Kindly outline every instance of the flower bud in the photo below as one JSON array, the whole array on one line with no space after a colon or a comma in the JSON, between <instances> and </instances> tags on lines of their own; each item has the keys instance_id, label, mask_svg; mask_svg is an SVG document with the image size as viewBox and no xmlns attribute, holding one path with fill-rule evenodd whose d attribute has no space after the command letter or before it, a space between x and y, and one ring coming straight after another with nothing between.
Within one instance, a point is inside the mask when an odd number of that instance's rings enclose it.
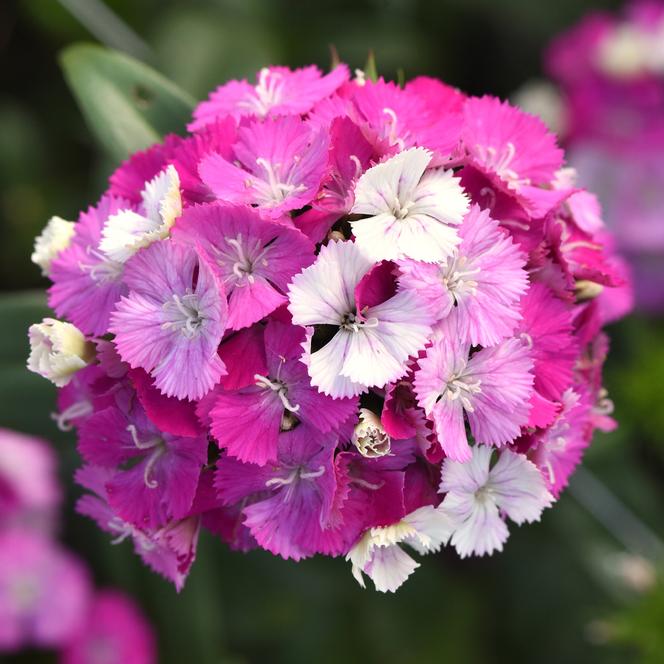
<instances>
[{"instance_id":1,"label":"flower bud","mask_svg":"<svg viewBox=\"0 0 664 664\"><path fill-rule=\"evenodd\" d=\"M28 332L31 349L27 364L28 369L50 380L58 387L62 387L68 384L75 372L85 367L94 358L94 345L88 341L80 330L72 324L46 317L41 323L31 325Z\"/></svg>"},{"instance_id":2,"label":"flower bud","mask_svg":"<svg viewBox=\"0 0 664 664\"><path fill-rule=\"evenodd\" d=\"M35 239L34 246L34 250L31 256L31 260L40 267L44 276L48 276L51 263L56 256L62 251L68 247L75 232L75 223L70 221L65 220L57 216L52 216L41 233Z\"/></svg>"},{"instance_id":3,"label":"flower bud","mask_svg":"<svg viewBox=\"0 0 664 664\"><path fill-rule=\"evenodd\" d=\"M384 456L390 454L391 444L391 440L389 436L385 431L378 416L368 409L360 409L360 423L355 427L352 441L362 455L367 458L375 458Z\"/></svg>"}]
</instances>

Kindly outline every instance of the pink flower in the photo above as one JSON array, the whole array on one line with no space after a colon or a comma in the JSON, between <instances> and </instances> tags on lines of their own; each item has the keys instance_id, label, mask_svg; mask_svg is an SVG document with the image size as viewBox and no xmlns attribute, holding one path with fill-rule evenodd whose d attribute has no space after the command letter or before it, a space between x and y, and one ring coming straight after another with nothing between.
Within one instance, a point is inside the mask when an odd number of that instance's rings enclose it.
<instances>
[{"instance_id":1,"label":"pink flower","mask_svg":"<svg viewBox=\"0 0 664 664\"><path fill-rule=\"evenodd\" d=\"M273 320L267 325L264 336L267 367L265 375L255 374L252 386L235 391L219 390L210 413L211 425L210 430L221 446L227 449L229 455L243 461L262 465L277 458L279 432L291 428L299 423L308 425L311 429L324 433L338 429L343 423L355 414L357 402L354 398L334 399L319 392L311 385L306 368L299 360L304 334L303 330Z\"/></svg>"},{"instance_id":2,"label":"pink flower","mask_svg":"<svg viewBox=\"0 0 664 664\"><path fill-rule=\"evenodd\" d=\"M0 529L18 525L48 532L54 527L55 511L61 500L61 492L57 480L55 455L46 441L5 429L0 429Z\"/></svg>"},{"instance_id":3,"label":"pink flower","mask_svg":"<svg viewBox=\"0 0 664 664\"><path fill-rule=\"evenodd\" d=\"M318 68L311 66L290 71L287 67L265 67L258 72L256 85L252 86L246 80L230 82L216 89L207 100L198 105L194 112L194 120L189 126L189 130L196 130L218 118L227 115L232 115L237 118L247 115L254 115L259 117L285 115L300 115L308 112L317 102L330 95L348 79L349 73L346 65L340 65L324 77Z\"/></svg>"},{"instance_id":4,"label":"pink flower","mask_svg":"<svg viewBox=\"0 0 664 664\"><path fill-rule=\"evenodd\" d=\"M469 356L469 347L458 341L443 338L436 341L427 351L426 357L418 362L420 367L415 373L414 388L420 405L433 422L438 439L447 456L455 461L464 462L471 460L472 452L467 440L464 418L465 413L473 436L479 444L501 446L514 440L528 420L533 381L532 370L533 362L525 345L518 339L508 339L495 346L482 349Z\"/></svg>"},{"instance_id":5,"label":"pink flower","mask_svg":"<svg viewBox=\"0 0 664 664\"><path fill-rule=\"evenodd\" d=\"M314 199L326 169L328 140L323 130L314 131L305 123L294 115L261 121L250 120L240 126L237 132L237 141L232 148L232 158L228 159L218 153L211 153L200 162L199 171L201 178L219 200L238 204L255 205L268 218L277 219L285 213L302 208Z\"/></svg>"},{"instance_id":6,"label":"pink flower","mask_svg":"<svg viewBox=\"0 0 664 664\"><path fill-rule=\"evenodd\" d=\"M401 274L400 283L404 289L424 297L438 318L446 321L462 340L474 345L491 346L513 333L520 317L517 306L520 296L526 292L527 274L525 270L525 258L508 235L499 228L498 222L490 218L489 213L474 205L466 216L459 230L461 242L449 257L437 264L428 264L412 261L399 262Z\"/></svg>"},{"instance_id":7,"label":"pink flower","mask_svg":"<svg viewBox=\"0 0 664 664\"><path fill-rule=\"evenodd\" d=\"M0 651L15 651L27 646L53 648L64 645L79 631L84 623L90 589L90 583L86 569L77 558L61 549L47 537L33 532L18 530L10 530L0 533Z\"/></svg>"},{"instance_id":8,"label":"pink flower","mask_svg":"<svg viewBox=\"0 0 664 664\"><path fill-rule=\"evenodd\" d=\"M289 282L293 276L314 261L314 248L312 243L297 230L262 220L256 212L246 207L216 204L190 207L178 222L173 234L175 241L196 246L204 252L209 264L214 267L219 275L228 298L228 327L235 330L252 325L288 301L285 294Z\"/></svg>"},{"instance_id":9,"label":"pink flower","mask_svg":"<svg viewBox=\"0 0 664 664\"><path fill-rule=\"evenodd\" d=\"M313 330L308 336L303 361L307 364L312 383L324 393L337 398L358 395L373 386L381 387L406 373L405 361L424 347L433 318L421 301L410 293L402 292L364 306L357 298L356 289L373 265L353 242L332 242L322 247L316 262L294 278L289 288L289 308L295 324L307 326L326 326L333 338L319 349L312 348Z\"/></svg>"},{"instance_id":10,"label":"pink flower","mask_svg":"<svg viewBox=\"0 0 664 664\"><path fill-rule=\"evenodd\" d=\"M211 266L193 248L177 246L171 242L158 242L140 252L127 263L124 280L129 290L128 296L122 298L111 318L109 330L116 335L114 342L120 356L134 368L142 367L155 379L155 386L166 395L197 400L215 385L225 370L216 352L225 326L227 311L223 288Z\"/></svg>"},{"instance_id":11,"label":"pink flower","mask_svg":"<svg viewBox=\"0 0 664 664\"><path fill-rule=\"evenodd\" d=\"M508 188L518 190L523 186L543 184L552 181L555 172L562 166L563 153L556 145L555 136L549 132L541 120L495 98L486 96L481 98L469 98L464 105L465 123L461 140L467 152L468 163L501 182Z\"/></svg>"},{"instance_id":12,"label":"pink flower","mask_svg":"<svg viewBox=\"0 0 664 664\"><path fill-rule=\"evenodd\" d=\"M477 445L472 448L472 455L466 464L448 458L443 462L440 491L446 494L439 509L451 520L451 543L462 558L472 554L481 556L501 550L509 535L504 516L519 524L539 520L543 509L550 506L554 499L547 489L537 467L522 455L506 450L500 451L496 464L490 467L493 450L487 446Z\"/></svg>"},{"instance_id":13,"label":"pink flower","mask_svg":"<svg viewBox=\"0 0 664 664\"><path fill-rule=\"evenodd\" d=\"M66 645L61 654L61 664L90 664L91 658L103 658L104 664L154 664L157 660L155 637L151 627L137 605L125 594L115 590L108 589L97 592L87 613L84 628Z\"/></svg>"},{"instance_id":14,"label":"pink flower","mask_svg":"<svg viewBox=\"0 0 664 664\"><path fill-rule=\"evenodd\" d=\"M193 514L182 519L170 522L157 529L140 528L122 519L109 504L109 498L106 485L113 476L113 470L95 466L85 466L76 472L76 482L93 493L82 496L78 501L76 508L79 513L93 519L100 528L114 537L112 543L119 544L129 537L133 543L136 554L140 556L146 565L172 582L179 592L182 588L195 559L201 520L199 515Z\"/></svg>"}]
</instances>

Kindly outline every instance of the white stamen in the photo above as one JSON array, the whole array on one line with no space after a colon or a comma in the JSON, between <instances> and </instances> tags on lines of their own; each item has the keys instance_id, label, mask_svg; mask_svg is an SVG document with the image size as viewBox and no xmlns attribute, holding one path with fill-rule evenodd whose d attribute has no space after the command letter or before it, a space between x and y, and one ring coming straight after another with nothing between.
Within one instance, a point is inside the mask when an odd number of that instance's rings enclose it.
<instances>
[{"instance_id":1,"label":"white stamen","mask_svg":"<svg viewBox=\"0 0 664 664\"><path fill-rule=\"evenodd\" d=\"M259 387L261 387L275 391L283 404L285 409L293 413L298 412L300 408L299 404L294 405L289 402L287 395L287 387L282 383L277 381L273 382L266 377L259 374L255 374L254 379Z\"/></svg>"},{"instance_id":2,"label":"white stamen","mask_svg":"<svg viewBox=\"0 0 664 664\"><path fill-rule=\"evenodd\" d=\"M72 404L60 413L51 413L51 417L56 423L59 430L65 432L70 431L73 427L73 420L89 415L93 412L93 408L90 402L85 400L81 400Z\"/></svg>"}]
</instances>

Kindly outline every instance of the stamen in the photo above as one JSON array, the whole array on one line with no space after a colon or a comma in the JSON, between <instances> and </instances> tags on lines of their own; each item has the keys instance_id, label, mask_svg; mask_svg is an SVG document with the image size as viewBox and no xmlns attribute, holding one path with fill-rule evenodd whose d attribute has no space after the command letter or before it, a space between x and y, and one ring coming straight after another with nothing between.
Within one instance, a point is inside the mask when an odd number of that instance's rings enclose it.
<instances>
[{"instance_id":1,"label":"stamen","mask_svg":"<svg viewBox=\"0 0 664 664\"><path fill-rule=\"evenodd\" d=\"M160 438L155 436L151 438L146 441L141 441L138 437L137 429L135 425L130 424L125 428L129 432L136 447L141 450L146 450L154 448L162 442Z\"/></svg>"},{"instance_id":2,"label":"stamen","mask_svg":"<svg viewBox=\"0 0 664 664\"><path fill-rule=\"evenodd\" d=\"M359 158L356 155L352 154L349 158L351 162L355 165L355 174L354 179L358 179L362 172L362 165Z\"/></svg>"},{"instance_id":3,"label":"stamen","mask_svg":"<svg viewBox=\"0 0 664 664\"><path fill-rule=\"evenodd\" d=\"M366 488L370 490L379 490L384 485L384 481L380 481L379 483L375 484L369 482L360 478L350 478L349 483L357 485Z\"/></svg>"},{"instance_id":4,"label":"stamen","mask_svg":"<svg viewBox=\"0 0 664 664\"><path fill-rule=\"evenodd\" d=\"M166 449L165 445L161 443L150 456L145 466L143 475L145 484L148 488L153 489L158 487L158 483L151 475L157 462L161 456L165 453Z\"/></svg>"},{"instance_id":5,"label":"stamen","mask_svg":"<svg viewBox=\"0 0 664 664\"><path fill-rule=\"evenodd\" d=\"M265 482L265 486L270 487L272 486L277 487L281 487L289 485L293 483L298 476L299 472L299 468L294 468L291 472L286 478L281 478L277 477L270 479Z\"/></svg>"},{"instance_id":6,"label":"stamen","mask_svg":"<svg viewBox=\"0 0 664 664\"><path fill-rule=\"evenodd\" d=\"M313 479L322 476L325 472L325 466L320 466L316 471L306 472L307 473L300 472L300 479Z\"/></svg>"},{"instance_id":7,"label":"stamen","mask_svg":"<svg viewBox=\"0 0 664 664\"><path fill-rule=\"evenodd\" d=\"M90 402L85 400L81 400L72 404L60 413L51 413L50 418L54 420L59 430L64 432L71 431L73 427L73 420L89 415L93 412L93 408Z\"/></svg>"},{"instance_id":8,"label":"stamen","mask_svg":"<svg viewBox=\"0 0 664 664\"><path fill-rule=\"evenodd\" d=\"M254 378L258 386L275 391L283 404L285 409L293 413L298 412L300 408L300 404L292 405L287 397L287 388L283 383L270 381L268 378L259 374L255 374Z\"/></svg>"}]
</instances>

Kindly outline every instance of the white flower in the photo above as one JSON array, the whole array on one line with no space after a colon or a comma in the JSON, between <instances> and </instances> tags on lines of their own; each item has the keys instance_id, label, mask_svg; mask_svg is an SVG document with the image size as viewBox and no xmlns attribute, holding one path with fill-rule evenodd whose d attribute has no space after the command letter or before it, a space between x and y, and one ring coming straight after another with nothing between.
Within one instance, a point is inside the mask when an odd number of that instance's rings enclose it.
<instances>
[{"instance_id":1,"label":"white flower","mask_svg":"<svg viewBox=\"0 0 664 664\"><path fill-rule=\"evenodd\" d=\"M145 185L142 192L143 206L143 215L129 209L121 210L108 218L102 231L102 239L99 246L108 258L119 263L124 263L140 249L156 241L167 237L173 224L182 211L179 176L174 166L170 165Z\"/></svg>"},{"instance_id":2,"label":"white flower","mask_svg":"<svg viewBox=\"0 0 664 664\"><path fill-rule=\"evenodd\" d=\"M61 218L56 215L50 219L40 235L35 238L34 246L34 250L31 256L31 260L40 267L44 276L48 276L51 263L56 256L62 251L68 247L75 232L75 223Z\"/></svg>"},{"instance_id":3,"label":"white flower","mask_svg":"<svg viewBox=\"0 0 664 664\"><path fill-rule=\"evenodd\" d=\"M352 575L364 589L363 573L368 575L373 581L377 590L381 592L395 592L419 565L398 544L406 544L422 555L437 551L450 538L451 526L448 516L439 509L429 505L420 508L404 517L401 521L386 527L377 527L369 529L351 549L345 558L352 562Z\"/></svg>"},{"instance_id":4,"label":"white flower","mask_svg":"<svg viewBox=\"0 0 664 664\"><path fill-rule=\"evenodd\" d=\"M358 180L355 190L355 203L350 213L369 216L350 223L358 245L367 256L374 261L410 258L427 262L436 262L449 257L460 240L455 227L459 225L469 208L469 200L462 188L459 180L451 170L435 169L425 171L432 158L432 152L420 147L406 150L366 171Z\"/></svg>"},{"instance_id":5,"label":"white flower","mask_svg":"<svg viewBox=\"0 0 664 664\"><path fill-rule=\"evenodd\" d=\"M28 369L50 380L58 387L62 387L68 384L74 373L83 368L91 361L94 355L94 347L92 343L88 342L82 332L72 324L46 317L41 323L31 325L28 334L31 349L27 365Z\"/></svg>"},{"instance_id":6,"label":"white flower","mask_svg":"<svg viewBox=\"0 0 664 664\"><path fill-rule=\"evenodd\" d=\"M363 408L360 411L360 422L355 426L352 441L362 456L369 458L377 458L390 454L391 444L391 439L384 429L381 422L380 417L370 410Z\"/></svg>"},{"instance_id":7,"label":"white flower","mask_svg":"<svg viewBox=\"0 0 664 664\"><path fill-rule=\"evenodd\" d=\"M482 556L501 549L509 534L501 512L518 524L539 520L542 510L554 503L554 498L547 489L543 478L536 466L523 455L506 450L501 451L497 462L490 468L493 447L476 444L472 449L472 457L468 462L462 463L446 459L442 467L440 491L447 493L440 508L451 520L453 528L451 543L462 558L473 554Z\"/></svg>"},{"instance_id":8,"label":"white flower","mask_svg":"<svg viewBox=\"0 0 664 664\"><path fill-rule=\"evenodd\" d=\"M315 263L294 277L289 287L289 308L295 325L310 326L326 325L337 329L333 337L318 350L312 351L313 328L309 328L302 361L307 365L312 384L325 394L338 398L358 395L374 386L381 387L407 373L406 360L424 347L431 332L431 326L435 318L420 299L413 293L399 292L385 301L358 312L355 297L355 288L373 265L353 242L331 242L322 247Z\"/></svg>"}]
</instances>

